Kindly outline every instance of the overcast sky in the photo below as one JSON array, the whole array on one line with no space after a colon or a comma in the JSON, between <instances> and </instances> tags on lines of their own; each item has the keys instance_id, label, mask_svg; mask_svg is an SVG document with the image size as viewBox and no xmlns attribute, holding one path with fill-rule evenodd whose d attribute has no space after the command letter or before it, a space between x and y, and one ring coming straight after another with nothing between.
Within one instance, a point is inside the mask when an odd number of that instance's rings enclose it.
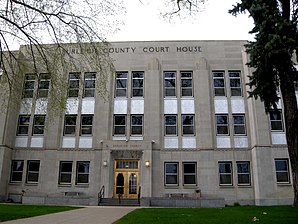
<instances>
[{"instance_id":1,"label":"overcast sky","mask_svg":"<svg viewBox=\"0 0 298 224\"><path fill-rule=\"evenodd\" d=\"M246 14L235 17L229 14L227 10L231 9L233 4L236 4L237 0L206 0L205 9L191 18L191 20L176 20L170 23L159 15L161 10L160 5L164 0L159 0L143 1L143 5L139 0L129 0L125 1L127 14L124 17L124 26L120 27L121 30L117 32L114 36L108 37L108 41L139 41L162 40L252 40L253 36L247 33L252 29L253 25L252 19Z\"/></svg>"}]
</instances>

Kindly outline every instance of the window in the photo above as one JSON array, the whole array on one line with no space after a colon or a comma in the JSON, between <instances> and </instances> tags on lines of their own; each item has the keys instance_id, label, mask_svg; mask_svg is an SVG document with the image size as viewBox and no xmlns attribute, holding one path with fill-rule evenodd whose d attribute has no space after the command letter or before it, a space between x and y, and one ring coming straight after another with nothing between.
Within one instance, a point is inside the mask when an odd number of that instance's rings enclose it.
<instances>
[{"instance_id":1,"label":"window","mask_svg":"<svg viewBox=\"0 0 298 224\"><path fill-rule=\"evenodd\" d=\"M84 90L83 97L94 97L95 91L96 75L96 73L92 72L87 72L89 73L85 73L84 80Z\"/></svg>"},{"instance_id":2,"label":"window","mask_svg":"<svg viewBox=\"0 0 298 224\"><path fill-rule=\"evenodd\" d=\"M182 97L189 96L189 97L193 96L193 87L192 76L192 72L181 72L181 95Z\"/></svg>"},{"instance_id":3,"label":"window","mask_svg":"<svg viewBox=\"0 0 298 224\"><path fill-rule=\"evenodd\" d=\"M281 110L271 110L270 112L269 110L269 114L271 129L271 131L283 131L283 127L282 114Z\"/></svg>"},{"instance_id":4,"label":"window","mask_svg":"<svg viewBox=\"0 0 298 224\"><path fill-rule=\"evenodd\" d=\"M34 160L29 160L27 166L27 175L26 182L29 183L31 182L36 183L38 182L39 177L40 161Z\"/></svg>"},{"instance_id":5,"label":"window","mask_svg":"<svg viewBox=\"0 0 298 224\"><path fill-rule=\"evenodd\" d=\"M176 163L170 162L166 162L165 165L165 185L178 185L178 163L174 162Z\"/></svg>"},{"instance_id":6,"label":"window","mask_svg":"<svg viewBox=\"0 0 298 224\"><path fill-rule=\"evenodd\" d=\"M183 184L186 185L196 185L197 181L196 174L196 163L194 162L186 162L184 163L183 164Z\"/></svg>"},{"instance_id":7,"label":"window","mask_svg":"<svg viewBox=\"0 0 298 224\"><path fill-rule=\"evenodd\" d=\"M217 135L227 135L229 134L228 121L228 115L224 114L222 115L216 115L216 127Z\"/></svg>"},{"instance_id":8,"label":"window","mask_svg":"<svg viewBox=\"0 0 298 224\"><path fill-rule=\"evenodd\" d=\"M60 162L59 173L59 184L69 184L71 183L72 169L72 164L74 164L70 161L62 161Z\"/></svg>"},{"instance_id":9,"label":"window","mask_svg":"<svg viewBox=\"0 0 298 224\"><path fill-rule=\"evenodd\" d=\"M10 182L20 182L22 181L23 169L24 165L24 161L22 160L12 160L11 173Z\"/></svg>"},{"instance_id":10,"label":"window","mask_svg":"<svg viewBox=\"0 0 298 224\"><path fill-rule=\"evenodd\" d=\"M143 97L144 80L144 72L132 72L132 97Z\"/></svg>"},{"instance_id":11,"label":"window","mask_svg":"<svg viewBox=\"0 0 298 224\"><path fill-rule=\"evenodd\" d=\"M194 115L182 115L182 134L185 135L194 135L195 131L194 130Z\"/></svg>"},{"instance_id":12,"label":"window","mask_svg":"<svg viewBox=\"0 0 298 224\"><path fill-rule=\"evenodd\" d=\"M177 115L165 115L165 135L177 135Z\"/></svg>"},{"instance_id":13,"label":"window","mask_svg":"<svg viewBox=\"0 0 298 224\"><path fill-rule=\"evenodd\" d=\"M36 115L34 116L33 127L33 135L42 135L44 134L45 120L46 116L44 115Z\"/></svg>"},{"instance_id":14,"label":"window","mask_svg":"<svg viewBox=\"0 0 298 224\"><path fill-rule=\"evenodd\" d=\"M232 185L232 163L230 162L219 162L219 184L222 185Z\"/></svg>"},{"instance_id":15,"label":"window","mask_svg":"<svg viewBox=\"0 0 298 224\"><path fill-rule=\"evenodd\" d=\"M38 98L47 98L48 96L49 89L50 85L50 75L47 73L42 73L39 75L38 86Z\"/></svg>"},{"instance_id":16,"label":"window","mask_svg":"<svg viewBox=\"0 0 298 224\"><path fill-rule=\"evenodd\" d=\"M126 97L127 95L127 82L128 72L116 72L116 82L115 97Z\"/></svg>"},{"instance_id":17,"label":"window","mask_svg":"<svg viewBox=\"0 0 298 224\"><path fill-rule=\"evenodd\" d=\"M214 96L225 96L225 87L224 76L224 72L213 72L213 82L214 92Z\"/></svg>"},{"instance_id":18,"label":"window","mask_svg":"<svg viewBox=\"0 0 298 224\"><path fill-rule=\"evenodd\" d=\"M238 185L250 185L250 163L246 161L242 161L240 162L236 162L237 166L237 173L238 181Z\"/></svg>"},{"instance_id":19,"label":"window","mask_svg":"<svg viewBox=\"0 0 298 224\"><path fill-rule=\"evenodd\" d=\"M245 115L233 115L233 122L234 134L237 135L246 135L245 119Z\"/></svg>"},{"instance_id":20,"label":"window","mask_svg":"<svg viewBox=\"0 0 298 224\"><path fill-rule=\"evenodd\" d=\"M80 80L80 73L69 73L69 80L68 93L68 97L77 97L79 96Z\"/></svg>"},{"instance_id":21,"label":"window","mask_svg":"<svg viewBox=\"0 0 298 224\"><path fill-rule=\"evenodd\" d=\"M89 170L90 162L86 162L78 161L77 164L77 171L76 180L76 184L88 184L89 182Z\"/></svg>"},{"instance_id":22,"label":"window","mask_svg":"<svg viewBox=\"0 0 298 224\"><path fill-rule=\"evenodd\" d=\"M25 77L23 89L23 98L32 98L34 94L34 88L35 84L36 74L26 74Z\"/></svg>"},{"instance_id":23,"label":"window","mask_svg":"<svg viewBox=\"0 0 298 224\"><path fill-rule=\"evenodd\" d=\"M143 115L131 115L131 135L143 135Z\"/></svg>"},{"instance_id":24,"label":"window","mask_svg":"<svg viewBox=\"0 0 298 224\"><path fill-rule=\"evenodd\" d=\"M125 129L126 131L126 115L114 115L114 135L124 135L126 134Z\"/></svg>"},{"instance_id":25,"label":"window","mask_svg":"<svg viewBox=\"0 0 298 224\"><path fill-rule=\"evenodd\" d=\"M164 72L164 96L167 97L175 97L176 95L176 72Z\"/></svg>"},{"instance_id":26,"label":"window","mask_svg":"<svg viewBox=\"0 0 298 224\"><path fill-rule=\"evenodd\" d=\"M64 135L73 135L71 136L75 135L76 129L76 123L77 115L65 115L64 130Z\"/></svg>"},{"instance_id":27,"label":"window","mask_svg":"<svg viewBox=\"0 0 298 224\"><path fill-rule=\"evenodd\" d=\"M234 72L229 72L230 85L231 95L232 96L242 96L241 83L240 74L241 73L236 71Z\"/></svg>"},{"instance_id":28,"label":"window","mask_svg":"<svg viewBox=\"0 0 298 224\"><path fill-rule=\"evenodd\" d=\"M30 120L30 115L19 115L18 126L17 134L20 135L28 135Z\"/></svg>"},{"instance_id":29,"label":"window","mask_svg":"<svg viewBox=\"0 0 298 224\"><path fill-rule=\"evenodd\" d=\"M92 135L92 131L93 119L93 115L81 115L81 132L80 130L81 135Z\"/></svg>"},{"instance_id":30,"label":"window","mask_svg":"<svg viewBox=\"0 0 298 224\"><path fill-rule=\"evenodd\" d=\"M276 177L277 183L290 183L289 168L288 160L286 159L276 159L275 162L276 173Z\"/></svg>"}]
</instances>

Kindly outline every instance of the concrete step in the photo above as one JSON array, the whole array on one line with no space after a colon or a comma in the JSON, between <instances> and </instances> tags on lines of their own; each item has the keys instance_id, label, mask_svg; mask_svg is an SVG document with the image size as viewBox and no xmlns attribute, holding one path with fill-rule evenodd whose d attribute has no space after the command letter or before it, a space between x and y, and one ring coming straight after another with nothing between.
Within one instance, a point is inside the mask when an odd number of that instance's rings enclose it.
<instances>
[{"instance_id":1,"label":"concrete step","mask_svg":"<svg viewBox=\"0 0 298 224\"><path fill-rule=\"evenodd\" d=\"M101 206L140 206L139 201L138 203L138 199L131 199L121 198L120 200L117 198L102 198L101 202L98 204Z\"/></svg>"}]
</instances>

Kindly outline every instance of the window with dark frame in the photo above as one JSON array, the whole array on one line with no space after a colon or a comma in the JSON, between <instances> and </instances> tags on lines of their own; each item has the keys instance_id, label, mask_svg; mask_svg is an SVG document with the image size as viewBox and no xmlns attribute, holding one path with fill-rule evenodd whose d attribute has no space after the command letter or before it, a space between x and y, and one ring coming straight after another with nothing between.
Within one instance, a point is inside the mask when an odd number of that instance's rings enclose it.
<instances>
[{"instance_id":1,"label":"window with dark frame","mask_svg":"<svg viewBox=\"0 0 298 224\"><path fill-rule=\"evenodd\" d=\"M227 114L216 114L216 134L219 135L229 135L229 131L228 116Z\"/></svg>"},{"instance_id":2,"label":"window with dark frame","mask_svg":"<svg viewBox=\"0 0 298 224\"><path fill-rule=\"evenodd\" d=\"M68 93L68 97L77 97L79 96L80 80L80 73L78 72L72 72L74 73L69 73L69 78Z\"/></svg>"},{"instance_id":3,"label":"window with dark frame","mask_svg":"<svg viewBox=\"0 0 298 224\"><path fill-rule=\"evenodd\" d=\"M73 136L76 134L76 125L77 115L65 115L64 128L64 135L68 135Z\"/></svg>"},{"instance_id":4,"label":"window with dark frame","mask_svg":"<svg viewBox=\"0 0 298 224\"><path fill-rule=\"evenodd\" d=\"M114 115L114 135L122 135L122 136L126 134L126 115Z\"/></svg>"},{"instance_id":5,"label":"window with dark frame","mask_svg":"<svg viewBox=\"0 0 298 224\"><path fill-rule=\"evenodd\" d=\"M38 160L28 160L27 164L27 168L26 183L37 183L39 179L39 173L40 165L40 161Z\"/></svg>"},{"instance_id":6,"label":"window with dark frame","mask_svg":"<svg viewBox=\"0 0 298 224\"><path fill-rule=\"evenodd\" d=\"M176 97L176 72L172 71L174 72L167 71L169 72L164 72L164 96L167 97Z\"/></svg>"},{"instance_id":7,"label":"window with dark frame","mask_svg":"<svg viewBox=\"0 0 298 224\"><path fill-rule=\"evenodd\" d=\"M184 97L192 97L193 95L193 85L192 76L192 72L182 72L180 73L181 75L181 96Z\"/></svg>"},{"instance_id":8,"label":"window with dark frame","mask_svg":"<svg viewBox=\"0 0 298 224\"><path fill-rule=\"evenodd\" d=\"M30 119L30 115L19 115L18 123L17 134L18 135L28 135L29 131Z\"/></svg>"},{"instance_id":9,"label":"window with dark frame","mask_svg":"<svg viewBox=\"0 0 298 224\"><path fill-rule=\"evenodd\" d=\"M95 93L96 83L96 73L94 72L88 72L84 74L84 86L83 97L94 97Z\"/></svg>"},{"instance_id":10,"label":"window with dark frame","mask_svg":"<svg viewBox=\"0 0 298 224\"><path fill-rule=\"evenodd\" d=\"M72 168L73 162L71 161L60 161L59 172L59 184L69 184L71 183L72 173Z\"/></svg>"},{"instance_id":11,"label":"window with dark frame","mask_svg":"<svg viewBox=\"0 0 298 224\"><path fill-rule=\"evenodd\" d=\"M250 170L250 162L246 161L238 161L236 162L237 168L237 173L238 185L251 185Z\"/></svg>"},{"instance_id":12,"label":"window with dark frame","mask_svg":"<svg viewBox=\"0 0 298 224\"><path fill-rule=\"evenodd\" d=\"M77 170L76 177L76 184L88 184L89 182L89 174L90 162L86 161L78 161L77 163L77 167L76 172Z\"/></svg>"},{"instance_id":13,"label":"window with dark frame","mask_svg":"<svg viewBox=\"0 0 298 224\"><path fill-rule=\"evenodd\" d=\"M116 81L115 88L115 97L127 97L127 84L128 72L116 72L116 79L115 83Z\"/></svg>"},{"instance_id":14,"label":"window with dark frame","mask_svg":"<svg viewBox=\"0 0 298 224\"><path fill-rule=\"evenodd\" d=\"M177 115L165 115L165 134L166 136L171 135L172 135L176 136L177 134Z\"/></svg>"},{"instance_id":15,"label":"window with dark frame","mask_svg":"<svg viewBox=\"0 0 298 224\"><path fill-rule=\"evenodd\" d=\"M281 110L271 110L270 112L269 110L269 115L271 131L283 131L283 123L282 114Z\"/></svg>"},{"instance_id":16,"label":"window with dark frame","mask_svg":"<svg viewBox=\"0 0 298 224\"><path fill-rule=\"evenodd\" d=\"M35 135L43 135L44 133L45 125L45 121L46 115L34 115L33 126L33 130L32 134Z\"/></svg>"},{"instance_id":17,"label":"window with dark frame","mask_svg":"<svg viewBox=\"0 0 298 224\"><path fill-rule=\"evenodd\" d=\"M83 114L85 115L81 115L81 127L80 134L83 135L92 135L93 119L93 115L87 115Z\"/></svg>"},{"instance_id":18,"label":"window with dark frame","mask_svg":"<svg viewBox=\"0 0 298 224\"><path fill-rule=\"evenodd\" d=\"M240 72L238 71L229 71L230 88L231 92L231 96L242 96L241 80L240 76Z\"/></svg>"},{"instance_id":19,"label":"window with dark frame","mask_svg":"<svg viewBox=\"0 0 298 224\"><path fill-rule=\"evenodd\" d=\"M131 135L143 135L143 115L131 115Z\"/></svg>"},{"instance_id":20,"label":"window with dark frame","mask_svg":"<svg viewBox=\"0 0 298 224\"><path fill-rule=\"evenodd\" d=\"M233 124L234 134L237 135L246 135L246 130L245 119L245 115L243 114L233 114Z\"/></svg>"},{"instance_id":21,"label":"window with dark frame","mask_svg":"<svg viewBox=\"0 0 298 224\"><path fill-rule=\"evenodd\" d=\"M193 135L195 134L194 121L194 115L183 115L181 116L182 120L182 135Z\"/></svg>"},{"instance_id":22,"label":"window with dark frame","mask_svg":"<svg viewBox=\"0 0 298 224\"><path fill-rule=\"evenodd\" d=\"M224 72L220 71L214 71L212 72L213 78L213 82L214 96L226 96L225 89L225 83L224 76Z\"/></svg>"},{"instance_id":23,"label":"window with dark frame","mask_svg":"<svg viewBox=\"0 0 298 224\"><path fill-rule=\"evenodd\" d=\"M176 162L165 162L164 166L165 176L165 185L178 185L178 163Z\"/></svg>"},{"instance_id":24,"label":"window with dark frame","mask_svg":"<svg viewBox=\"0 0 298 224\"><path fill-rule=\"evenodd\" d=\"M233 185L232 168L232 162L218 162L219 168L219 185L224 186L231 186Z\"/></svg>"},{"instance_id":25,"label":"window with dark frame","mask_svg":"<svg viewBox=\"0 0 298 224\"><path fill-rule=\"evenodd\" d=\"M36 78L36 74L25 74L25 76L23 88L23 98L33 98L35 85Z\"/></svg>"},{"instance_id":26,"label":"window with dark frame","mask_svg":"<svg viewBox=\"0 0 298 224\"><path fill-rule=\"evenodd\" d=\"M144 72L142 71L133 71L132 74L132 97L143 97L144 95Z\"/></svg>"},{"instance_id":27,"label":"window with dark frame","mask_svg":"<svg viewBox=\"0 0 298 224\"><path fill-rule=\"evenodd\" d=\"M48 96L50 85L50 74L46 73L41 73L40 75L39 73L38 88L38 95L37 93L38 98L47 98Z\"/></svg>"},{"instance_id":28,"label":"window with dark frame","mask_svg":"<svg viewBox=\"0 0 298 224\"><path fill-rule=\"evenodd\" d=\"M286 183L286 184L290 183L289 165L289 163L288 159L275 159L276 178L277 183Z\"/></svg>"},{"instance_id":29,"label":"window with dark frame","mask_svg":"<svg viewBox=\"0 0 298 224\"><path fill-rule=\"evenodd\" d=\"M12 160L11 171L10 182L22 182L23 171L24 167L24 161L22 160Z\"/></svg>"},{"instance_id":30,"label":"window with dark frame","mask_svg":"<svg viewBox=\"0 0 298 224\"><path fill-rule=\"evenodd\" d=\"M196 162L183 162L183 185L196 185L197 183L197 177L196 166L197 166Z\"/></svg>"}]
</instances>

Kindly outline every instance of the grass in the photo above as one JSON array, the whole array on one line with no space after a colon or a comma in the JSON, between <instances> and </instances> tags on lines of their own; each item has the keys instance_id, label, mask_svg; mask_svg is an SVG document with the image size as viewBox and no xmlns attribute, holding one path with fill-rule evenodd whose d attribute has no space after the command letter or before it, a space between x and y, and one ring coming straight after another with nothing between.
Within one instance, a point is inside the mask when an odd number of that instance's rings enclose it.
<instances>
[{"instance_id":1,"label":"grass","mask_svg":"<svg viewBox=\"0 0 298 224\"><path fill-rule=\"evenodd\" d=\"M18 219L25 218L42 215L59 212L71 210L79 208L80 207L62 206L51 206L35 205L31 205L11 204L0 204L0 222L4 222L5 221Z\"/></svg>"},{"instance_id":2,"label":"grass","mask_svg":"<svg viewBox=\"0 0 298 224\"><path fill-rule=\"evenodd\" d=\"M148 224L193 224L191 223L200 224L247 224L251 223L262 224L298 224L298 209L288 206L272 206L268 207L246 206L239 206L237 207L213 208L144 208L138 209L128 214L114 224L133 224L137 223Z\"/></svg>"}]
</instances>

